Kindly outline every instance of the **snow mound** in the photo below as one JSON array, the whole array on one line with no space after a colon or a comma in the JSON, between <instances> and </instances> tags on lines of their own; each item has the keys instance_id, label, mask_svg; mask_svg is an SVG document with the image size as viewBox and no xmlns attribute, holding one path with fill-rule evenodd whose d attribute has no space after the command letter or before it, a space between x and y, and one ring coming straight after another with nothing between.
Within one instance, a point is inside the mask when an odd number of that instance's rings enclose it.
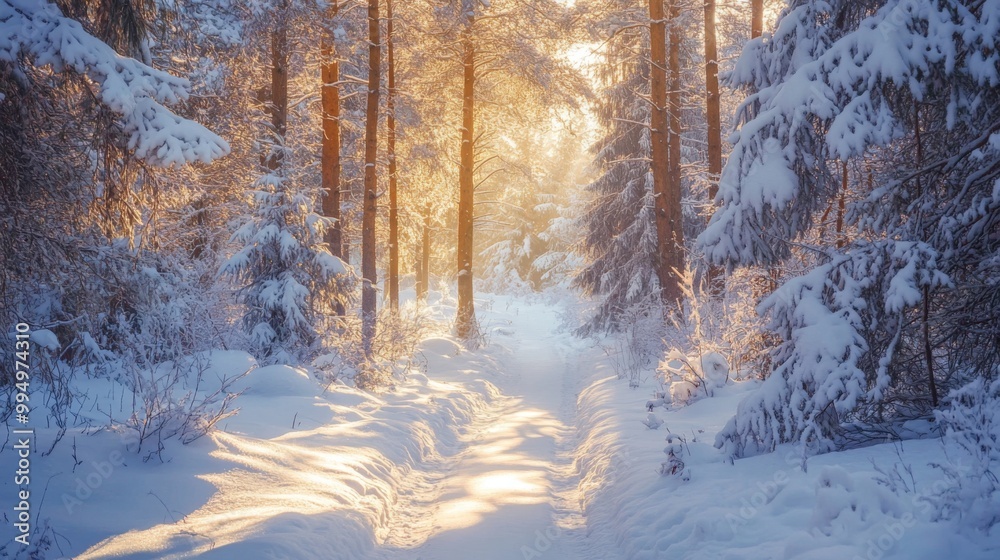
<instances>
[{"instance_id":1,"label":"snow mound","mask_svg":"<svg viewBox=\"0 0 1000 560\"><path fill-rule=\"evenodd\" d=\"M460 344L452 339L440 337L426 339L420 346L420 351L426 356L450 357L455 356L462 352L462 348Z\"/></svg>"},{"instance_id":2,"label":"snow mound","mask_svg":"<svg viewBox=\"0 0 1000 560\"><path fill-rule=\"evenodd\" d=\"M292 367L285 365L273 365L254 369L236 384L237 390L245 388L245 394L257 396L315 396L322 390L304 369Z\"/></svg>"}]
</instances>

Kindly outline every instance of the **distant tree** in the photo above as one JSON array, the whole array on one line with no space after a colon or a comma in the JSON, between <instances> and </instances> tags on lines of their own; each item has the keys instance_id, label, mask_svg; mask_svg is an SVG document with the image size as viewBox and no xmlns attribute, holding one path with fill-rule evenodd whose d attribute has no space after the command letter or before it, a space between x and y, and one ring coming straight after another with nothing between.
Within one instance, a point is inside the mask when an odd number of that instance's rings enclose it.
<instances>
[{"instance_id":1,"label":"distant tree","mask_svg":"<svg viewBox=\"0 0 1000 560\"><path fill-rule=\"evenodd\" d=\"M340 69L339 54L336 47L338 40L334 24L339 14L338 0L334 0L329 6L320 44L321 64L322 136L321 167L322 195L322 209L324 217L330 219L331 223L326 232L325 242L330 253L337 258L343 257L342 250L341 171L341 132ZM338 301L335 305L338 315L344 315L345 309Z\"/></svg>"},{"instance_id":2,"label":"distant tree","mask_svg":"<svg viewBox=\"0 0 1000 560\"><path fill-rule=\"evenodd\" d=\"M648 21L648 16L627 2L606 13L607 29L599 29L599 35L611 35L604 52L604 59L598 68L599 89L595 112L601 136L591 150L595 153L594 165L600 176L586 187L592 197L580 220L585 232L582 247L587 264L573 281L585 294L602 296L597 312L583 328L584 332L616 327L624 311L630 307L660 297L657 270L659 246L654 214L655 202L649 160L651 143L650 132L651 104L643 98L649 94L650 72L648 35L643 33L640 25L619 28L620 21Z\"/></svg>"},{"instance_id":3,"label":"distant tree","mask_svg":"<svg viewBox=\"0 0 1000 560\"><path fill-rule=\"evenodd\" d=\"M396 152L396 101L397 97L395 52L394 45L394 25L393 0L386 0L387 20L386 24L387 80L387 145L389 206L388 210L389 230L388 244L389 252L388 277L388 297L390 309L394 314L399 311L399 253L400 237L399 230L398 179Z\"/></svg>"},{"instance_id":4,"label":"distant tree","mask_svg":"<svg viewBox=\"0 0 1000 560\"><path fill-rule=\"evenodd\" d=\"M381 74L381 50L379 0L368 0L368 39L369 43L368 66L367 102L365 114L365 125L364 180L362 200L362 305L361 309L362 325L362 346L366 357L372 357L374 340L376 333L376 316L377 312L376 225L378 186L377 163L379 105Z\"/></svg>"},{"instance_id":5,"label":"distant tree","mask_svg":"<svg viewBox=\"0 0 1000 560\"><path fill-rule=\"evenodd\" d=\"M447 73L443 79L452 84L461 75L461 122L459 126L459 185L456 252L458 299L455 329L460 338L474 338L477 333L473 295L473 267L476 249L474 232L476 215L475 191L484 181L503 171L486 165L497 160L484 154L489 139L518 116L518 111L532 99L544 94L553 103L572 104L572 89L581 83L579 76L553 55L557 50L551 47L564 40L559 16L565 13L565 7L554 0L532 0L524 2L473 0L456 0L434 12L433 31L439 45L452 55L446 63L455 73Z\"/></svg>"}]
</instances>

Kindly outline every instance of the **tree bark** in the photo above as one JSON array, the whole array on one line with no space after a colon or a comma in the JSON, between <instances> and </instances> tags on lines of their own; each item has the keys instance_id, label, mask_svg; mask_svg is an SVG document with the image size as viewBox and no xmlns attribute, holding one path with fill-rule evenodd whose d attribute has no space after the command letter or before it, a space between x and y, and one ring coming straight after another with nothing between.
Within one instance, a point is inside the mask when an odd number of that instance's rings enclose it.
<instances>
[{"instance_id":1,"label":"tree bark","mask_svg":"<svg viewBox=\"0 0 1000 560\"><path fill-rule=\"evenodd\" d=\"M763 31L763 0L751 0L751 39L753 39L761 36Z\"/></svg>"},{"instance_id":2,"label":"tree bark","mask_svg":"<svg viewBox=\"0 0 1000 560\"><path fill-rule=\"evenodd\" d=\"M664 291L664 300L671 305L678 303L682 298L679 273L684 270L684 243L681 201L682 197L681 168L681 127L680 112L681 108L680 75L680 45L682 38L682 31L677 24L680 13L679 0L672 0L670 10L669 65L669 94L668 98L669 132L668 138L669 172L666 194L667 220L669 235L666 253L666 267L670 274L671 280Z\"/></svg>"},{"instance_id":3,"label":"tree bark","mask_svg":"<svg viewBox=\"0 0 1000 560\"><path fill-rule=\"evenodd\" d=\"M429 284L430 240L431 220L430 207L425 209L423 218L421 246L420 258L418 262L418 267L416 287L416 293L418 300L426 301Z\"/></svg>"},{"instance_id":4,"label":"tree bark","mask_svg":"<svg viewBox=\"0 0 1000 560\"><path fill-rule=\"evenodd\" d=\"M279 5L279 16L271 35L272 66L271 71L271 93L270 114L275 143L267 160L267 168L272 171L280 171L284 158L284 147L287 128L287 99L288 59L286 14L287 10L287 0L282 0Z\"/></svg>"},{"instance_id":5,"label":"tree bark","mask_svg":"<svg viewBox=\"0 0 1000 560\"><path fill-rule=\"evenodd\" d=\"M475 316L473 298L473 221L474 199L474 104L475 72L475 49L472 36L473 16L469 15L462 37L463 49L463 121L461 134L459 202L457 232L457 270L458 306L456 320L456 336L468 340L476 335Z\"/></svg>"},{"instance_id":6,"label":"tree bark","mask_svg":"<svg viewBox=\"0 0 1000 560\"><path fill-rule=\"evenodd\" d=\"M716 0L705 0L705 33L706 99L708 168L709 179L708 192L708 207L714 209L714 202L718 192L718 183L722 168L721 126L716 27ZM722 269L711 265L708 269L708 285L711 294L720 295L723 287L719 285L723 276Z\"/></svg>"},{"instance_id":7,"label":"tree bark","mask_svg":"<svg viewBox=\"0 0 1000 560\"><path fill-rule=\"evenodd\" d=\"M399 303L399 251L398 228L397 169L395 145L396 139L395 106L396 90L393 39L393 0L386 0L387 30L386 37L387 59L387 148L389 191L389 248L388 293L390 309L393 314L398 313Z\"/></svg>"},{"instance_id":8,"label":"tree bark","mask_svg":"<svg viewBox=\"0 0 1000 560\"><path fill-rule=\"evenodd\" d=\"M365 134L365 159L362 228L362 347L367 359L372 356L376 325L377 302L376 295L377 278L376 269L376 249L377 175L376 165L378 140L377 135L381 63L379 7L379 0L368 0L369 53L369 66Z\"/></svg>"},{"instance_id":9,"label":"tree bark","mask_svg":"<svg viewBox=\"0 0 1000 560\"><path fill-rule=\"evenodd\" d=\"M722 166L720 101L718 71L718 60L716 30L716 0L705 0L705 41L707 129L708 133L707 141L708 147L708 171L710 176L709 197L713 201L718 191L718 181Z\"/></svg>"},{"instance_id":10,"label":"tree bark","mask_svg":"<svg viewBox=\"0 0 1000 560\"><path fill-rule=\"evenodd\" d=\"M667 301L667 293L673 292L672 285L676 280L670 270L668 254L671 242L670 235L670 214L668 190L669 186L669 156L668 145L669 139L667 101L667 73L666 24L663 0L649 0L650 31L650 89L651 113L650 120L651 172L653 184L655 219L657 237L658 259L656 270L662 297Z\"/></svg>"},{"instance_id":11,"label":"tree bark","mask_svg":"<svg viewBox=\"0 0 1000 560\"><path fill-rule=\"evenodd\" d=\"M323 192L322 209L323 215L333 221L325 233L325 242L331 254L337 257L342 257L342 227L340 186L341 176L341 161L340 156L341 144L340 119L339 63L334 40L329 33L324 33L321 43L321 57L322 61L321 76L321 95L323 119L323 133L321 163L321 187ZM334 0L329 17L328 25L337 17L339 6ZM344 305L337 300L334 304L337 315L341 316L345 314Z\"/></svg>"},{"instance_id":12,"label":"tree bark","mask_svg":"<svg viewBox=\"0 0 1000 560\"><path fill-rule=\"evenodd\" d=\"M844 222L846 210L846 196L848 188L848 166L846 160L842 164L842 184L838 199L838 204L835 227L836 229L836 245L837 249L842 249L846 243L846 236L844 230Z\"/></svg>"}]
</instances>

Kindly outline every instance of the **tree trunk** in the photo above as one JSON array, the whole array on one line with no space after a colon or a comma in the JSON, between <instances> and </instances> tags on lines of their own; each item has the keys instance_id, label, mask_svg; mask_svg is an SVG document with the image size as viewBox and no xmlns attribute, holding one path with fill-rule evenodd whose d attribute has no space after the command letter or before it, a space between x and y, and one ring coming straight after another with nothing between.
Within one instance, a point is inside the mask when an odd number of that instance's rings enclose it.
<instances>
[{"instance_id":1,"label":"tree trunk","mask_svg":"<svg viewBox=\"0 0 1000 560\"><path fill-rule=\"evenodd\" d=\"M321 91L323 119L323 133L321 163L321 187L323 192L322 209L323 215L334 221L325 233L325 241L331 254L337 257L342 257L342 225L340 195L341 164L340 155L341 143L340 120L339 63L333 38L326 32L321 41L321 78L322 82ZM334 304L337 315L342 316L346 313L343 304L338 300ZM331 8L329 25L337 15L339 9L335 0Z\"/></svg>"},{"instance_id":2,"label":"tree trunk","mask_svg":"<svg viewBox=\"0 0 1000 560\"><path fill-rule=\"evenodd\" d=\"M753 39L761 36L763 29L763 0L751 0L751 39Z\"/></svg>"},{"instance_id":3,"label":"tree trunk","mask_svg":"<svg viewBox=\"0 0 1000 560\"><path fill-rule=\"evenodd\" d=\"M418 300L426 301L429 284L430 239L431 220L430 207L425 209L423 220L420 258L418 262L418 267L416 287L416 293Z\"/></svg>"},{"instance_id":4,"label":"tree trunk","mask_svg":"<svg viewBox=\"0 0 1000 560\"><path fill-rule=\"evenodd\" d=\"M387 78L388 82L387 99L387 152L389 180L389 249L388 294L390 308L393 314L398 313L399 301L399 251L398 228L397 172L395 147L396 135L395 110L395 73L393 39L393 5L392 0L386 0L387 26L386 42L387 54Z\"/></svg>"},{"instance_id":5,"label":"tree trunk","mask_svg":"<svg viewBox=\"0 0 1000 560\"><path fill-rule=\"evenodd\" d=\"M376 295L377 278L376 269L376 249L377 175L376 165L378 140L377 135L380 80L380 57L379 0L368 0L369 53L369 66L365 134L365 158L362 229L362 346L367 359L372 356L376 325L377 300Z\"/></svg>"},{"instance_id":6,"label":"tree trunk","mask_svg":"<svg viewBox=\"0 0 1000 560\"><path fill-rule=\"evenodd\" d=\"M667 294L673 292L672 284L677 281L670 270L668 254L671 242L669 221L670 217L669 200L667 192L669 184L669 154L668 147L669 137L667 109L667 81L666 24L663 4L664 0L650 0L649 5L650 29L650 60L651 64L650 87L651 114L650 118L651 172L653 184L655 219L657 237L658 259L656 269L662 296L668 302Z\"/></svg>"},{"instance_id":7,"label":"tree trunk","mask_svg":"<svg viewBox=\"0 0 1000 560\"><path fill-rule=\"evenodd\" d=\"M836 245L837 249L842 249L846 243L846 236L844 230L844 222L846 206L846 196L848 188L848 179L849 179L847 162L845 160L842 164L842 184L838 199L838 206L836 220Z\"/></svg>"},{"instance_id":8,"label":"tree trunk","mask_svg":"<svg viewBox=\"0 0 1000 560\"><path fill-rule=\"evenodd\" d=\"M283 0L279 6L279 16L271 35L272 64L271 73L271 100L270 107L271 121L274 137L274 144L267 160L267 168L272 171L280 171L284 158L284 149L287 126L287 95L288 63L287 30L286 20L287 2Z\"/></svg>"},{"instance_id":9,"label":"tree trunk","mask_svg":"<svg viewBox=\"0 0 1000 560\"><path fill-rule=\"evenodd\" d=\"M270 98L271 96L270 91L268 86L261 86L257 91L255 96L256 104L256 108L260 109L264 114L268 115L272 114L271 102ZM270 153L261 150L260 157L260 165L264 168L268 168L270 164Z\"/></svg>"},{"instance_id":10,"label":"tree trunk","mask_svg":"<svg viewBox=\"0 0 1000 560\"><path fill-rule=\"evenodd\" d=\"M709 184L708 189L708 204L710 209L714 207L714 201L718 191L718 182L721 174L722 162L720 101L718 73L718 60L716 30L716 0L705 0L705 47L707 138ZM723 287L719 285L723 276L722 269L711 265L708 270L708 282L710 293L720 295Z\"/></svg>"},{"instance_id":11,"label":"tree trunk","mask_svg":"<svg viewBox=\"0 0 1000 560\"><path fill-rule=\"evenodd\" d=\"M938 408L939 401L934 372L933 346L931 342L929 325L930 313L930 288L926 283L923 287L922 318L922 331L924 351L924 358L927 371L929 389L933 408ZM916 147L916 168L921 169L924 160L919 112L920 104L914 104L914 131ZM922 185L919 174L916 178L916 185L917 197L922 194ZM926 228L923 236L926 238Z\"/></svg>"},{"instance_id":12,"label":"tree trunk","mask_svg":"<svg viewBox=\"0 0 1000 560\"><path fill-rule=\"evenodd\" d=\"M457 233L457 270L458 306L456 320L456 333L459 338L468 339L476 336L475 316L473 298L473 273L472 269L473 251L474 145L474 98L475 76L475 51L472 34L473 16L469 15L463 35L463 125L461 134L460 169L460 185Z\"/></svg>"},{"instance_id":13,"label":"tree trunk","mask_svg":"<svg viewBox=\"0 0 1000 560\"><path fill-rule=\"evenodd\" d=\"M667 258L666 266L671 276L671 281L664 291L664 300L669 304L678 303L682 298L679 273L684 270L684 244L681 202L682 195L681 172L681 129L680 112L681 108L679 51L682 38L682 31L677 24L680 12L678 0L672 0L670 11L669 67L669 96L668 107L670 132L668 138L669 172L666 192L667 222L669 229L669 236L666 254Z\"/></svg>"}]
</instances>

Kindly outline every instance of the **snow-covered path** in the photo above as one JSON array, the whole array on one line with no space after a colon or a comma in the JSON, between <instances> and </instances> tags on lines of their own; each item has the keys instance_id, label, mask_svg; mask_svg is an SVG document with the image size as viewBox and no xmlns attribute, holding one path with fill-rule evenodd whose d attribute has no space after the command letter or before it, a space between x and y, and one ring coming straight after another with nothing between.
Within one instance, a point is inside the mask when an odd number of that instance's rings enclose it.
<instances>
[{"instance_id":1,"label":"snow-covered path","mask_svg":"<svg viewBox=\"0 0 1000 560\"><path fill-rule=\"evenodd\" d=\"M303 373L281 366L252 370L238 416L226 420L221 431L192 446L174 448L176 467L168 469L133 461L112 474L113 485L134 491L127 503L113 492L96 492L77 509L70 522L81 530L72 540L85 546L79 560L111 558L255 560L269 558L347 560L526 560L610 560L621 557L605 536L588 538L574 460L577 440L576 399L582 372L592 367L586 345L560 329L560 307L499 296L480 303L480 318L491 341L482 351L466 351L448 337L430 338L420 346L427 373L411 372L407 381L385 395L372 395L342 385L324 393ZM214 354L212 368L242 369L251 358L243 353Z\"/></svg>"},{"instance_id":2,"label":"snow-covered path","mask_svg":"<svg viewBox=\"0 0 1000 560\"><path fill-rule=\"evenodd\" d=\"M511 325L496 330L513 352L502 361L506 379L496 380L506 395L475 423L464 440L465 448L443 472L420 473L437 484L425 484L401 505L399 515L382 550L383 558L395 560L506 559L541 558L562 559L607 558L606 550L597 555L596 545L587 541L572 461L575 401L575 381L579 366L570 337L557 333L558 323L553 307L532 304L502 315Z\"/></svg>"}]
</instances>

